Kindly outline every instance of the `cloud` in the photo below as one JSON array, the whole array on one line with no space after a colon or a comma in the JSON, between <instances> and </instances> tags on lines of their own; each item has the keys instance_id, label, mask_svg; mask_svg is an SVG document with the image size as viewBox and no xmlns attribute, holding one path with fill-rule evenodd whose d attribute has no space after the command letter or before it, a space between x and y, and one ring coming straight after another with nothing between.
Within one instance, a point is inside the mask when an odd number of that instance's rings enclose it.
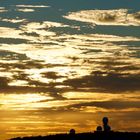
<instances>
[{"instance_id":1,"label":"cloud","mask_svg":"<svg viewBox=\"0 0 140 140\"><path fill-rule=\"evenodd\" d=\"M22 23L26 22L26 19L8 19L4 18L6 19L1 19L1 21L13 23Z\"/></svg>"},{"instance_id":2,"label":"cloud","mask_svg":"<svg viewBox=\"0 0 140 140\"><path fill-rule=\"evenodd\" d=\"M17 9L17 11L22 12L36 12L34 11L36 10L32 9L27 8L29 9L26 8L24 9Z\"/></svg>"},{"instance_id":3,"label":"cloud","mask_svg":"<svg viewBox=\"0 0 140 140\"><path fill-rule=\"evenodd\" d=\"M0 13L3 13L9 11L5 9L5 7L0 7Z\"/></svg>"},{"instance_id":4,"label":"cloud","mask_svg":"<svg viewBox=\"0 0 140 140\"><path fill-rule=\"evenodd\" d=\"M41 5L16 5L17 8L16 11L23 12L36 12L34 11L38 8L49 8L51 6Z\"/></svg>"},{"instance_id":5,"label":"cloud","mask_svg":"<svg viewBox=\"0 0 140 140\"><path fill-rule=\"evenodd\" d=\"M108 72L104 73L104 76L103 73L99 71L100 72L94 72L90 75L81 77L82 78L78 78L66 80L64 82L65 85L68 85L72 87L77 89L81 89L82 88L83 90L87 88L89 88L89 91L92 91L92 89L97 88L97 92L99 90L103 90L109 92L116 92L133 91L138 90L139 92L140 82L140 78L139 74L129 75L125 75L116 73Z\"/></svg>"},{"instance_id":6,"label":"cloud","mask_svg":"<svg viewBox=\"0 0 140 140\"><path fill-rule=\"evenodd\" d=\"M51 71L49 72L44 72L42 73L43 77L47 77L46 78L55 80L58 79L63 78L65 77L57 74L59 73Z\"/></svg>"},{"instance_id":7,"label":"cloud","mask_svg":"<svg viewBox=\"0 0 140 140\"><path fill-rule=\"evenodd\" d=\"M7 79L9 78L4 77L0 77L0 88L2 89L6 87L7 88L9 80Z\"/></svg>"},{"instance_id":8,"label":"cloud","mask_svg":"<svg viewBox=\"0 0 140 140\"><path fill-rule=\"evenodd\" d=\"M46 8L51 6L41 5L16 5L16 7L23 8Z\"/></svg>"},{"instance_id":9,"label":"cloud","mask_svg":"<svg viewBox=\"0 0 140 140\"><path fill-rule=\"evenodd\" d=\"M0 37L0 43L5 44L23 44L28 42L29 40L17 38L6 38Z\"/></svg>"},{"instance_id":10,"label":"cloud","mask_svg":"<svg viewBox=\"0 0 140 140\"><path fill-rule=\"evenodd\" d=\"M90 101L92 102L83 103L72 105L71 106L71 107L76 108L79 110L81 108L85 109L86 112L86 107L90 108L91 111L93 106L93 110L94 112L94 107L99 108L107 109L106 112L108 109L108 112L112 109L116 110L117 112L117 110L125 109L129 111L132 109L133 112L133 109L137 111L138 111L139 106L140 108L139 101L100 101L102 102L97 101L99 102L95 101L94 102ZM100 110L101 109L97 110L100 111ZM126 110L122 110L124 111Z\"/></svg>"},{"instance_id":11,"label":"cloud","mask_svg":"<svg viewBox=\"0 0 140 140\"><path fill-rule=\"evenodd\" d=\"M29 58L24 54L22 54L9 51L4 50L0 50L0 58L3 60L12 60L10 59L15 60L26 60Z\"/></svg>"},{"instance_id":12,"label":"cloud","mask_svg":"<svg viewBox=\"0 0 140 140\"><path fill-rule=\"evenodd\" d=\"M137 12L133 14L134 18L138 20L140 20L140 12Z\"/></svg>"},{"instance_id":13,"label":"cloud","mask_svg":"<svg viewBox=\"0 0 140 140\"><path fill-rule=\"evenodd\" d=\"M93 102L100 102L113 101L117 101L115 102L120 101L120 102L123 101L139 101L140 96L139 96L137 92L135 92L132 94L127 92L114 94L115 93L101 92L97 92L83 91L75 92L77 91L73 91L69 92L66 92L62 93L62 96L66 98L67 99L80 100L84 100L88 102L90 101ZM124 97L123 99L121 98Z\"/></svg>"},{"instance_id":14,"label":"cloud","mask_svg":"<svg viewBox=\"0 0 140 140\"><path fill-rule=\"evenodd\" d=\"M128 12L130 11L126 9L117 9L113 10L86 10L74 12L68 13L69 14L63 17L71 20L75 20L85 22L92 23L94 25L110 25L119 26L117 25L124 26L129 26L131 25L136 26L140 26L140 22L137 20L133 20L135 19L139 19L139 11L138 13L134 13L130 14Z\"/></svg>"}]
</instances>

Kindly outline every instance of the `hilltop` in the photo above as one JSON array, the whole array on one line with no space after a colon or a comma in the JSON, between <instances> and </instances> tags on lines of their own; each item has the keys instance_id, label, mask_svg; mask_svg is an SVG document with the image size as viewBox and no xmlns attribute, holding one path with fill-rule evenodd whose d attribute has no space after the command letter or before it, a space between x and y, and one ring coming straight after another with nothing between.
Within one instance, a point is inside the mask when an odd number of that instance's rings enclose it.
<instances>
[{"instance_id":1,"label":"hilltop","mask_svg":"<svg viewBox=\"0 0 140 140\"><path fill-rule=\"evenodd\" d=\"M26 137L20 138L21 137L15 138L10 139L12 140L140 140L140 132L113 132L93 132L95 133L88 132L90 133L86 133L70 134L58 134L54 135L42 136Z\"/></svg>"}]
</instances>

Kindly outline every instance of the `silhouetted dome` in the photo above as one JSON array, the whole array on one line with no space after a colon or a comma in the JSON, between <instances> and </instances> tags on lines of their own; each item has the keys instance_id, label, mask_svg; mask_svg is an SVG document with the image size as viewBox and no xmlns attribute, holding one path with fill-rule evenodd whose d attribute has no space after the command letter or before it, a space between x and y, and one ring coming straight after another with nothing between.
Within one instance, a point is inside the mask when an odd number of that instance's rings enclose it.
<instances>
[{"instance_id":1,"label":"silhouetted dome","mask_svg":"<svg viewBox=\"0 0 140 140\"><path fill-rule=\"evenodd\" d=\"M74 133L75 135L75 129L70 129L69 133L73 135Z\"/></svg>"},{"instance_id":2,"label":"silhouetted dome","mask_svg":"<svg viewBox=\"0 0 140 140\"><path fill-rule=\"evenodd\" d=\"M102 127L101 126L97 126L96 131L102 131Z\"/></svg>"}]
</instances>

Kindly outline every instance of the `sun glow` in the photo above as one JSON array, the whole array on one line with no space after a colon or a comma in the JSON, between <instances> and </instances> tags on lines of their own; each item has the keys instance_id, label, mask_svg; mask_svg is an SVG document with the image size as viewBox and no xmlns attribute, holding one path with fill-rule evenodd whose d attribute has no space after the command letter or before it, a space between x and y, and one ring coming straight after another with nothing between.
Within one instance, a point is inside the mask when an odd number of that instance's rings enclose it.
<instances>
[{"instance_id":1,"label":"sun glow","mask_svg":"<svg viewBox=\"0 0 140 140\"><path fill-rule=\"evenodd\" d=\"M44 100L48 100L48 101L53 99L53 97L51 97L46 94L45 95L41 94L33 94L27 93L29 94L10 94L4 95L6 94L0 94L0 98L1 106L0 110L9 110L7 109L12 110L10 109L14 110L13 109L15 110L19 108L21 106L31 103L36 102L40 102Z\"/></svg>"}]
</instances>

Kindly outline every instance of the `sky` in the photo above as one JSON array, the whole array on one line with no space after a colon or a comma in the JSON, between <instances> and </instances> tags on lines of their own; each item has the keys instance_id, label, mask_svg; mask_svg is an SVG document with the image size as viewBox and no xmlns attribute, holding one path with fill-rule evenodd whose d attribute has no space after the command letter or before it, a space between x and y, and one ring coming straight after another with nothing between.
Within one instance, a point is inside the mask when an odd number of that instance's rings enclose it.
<instances>
[{"instance_id":1,"label":"sky","mask_svg":"<svg viewBox=\"0 0 140 140\"><path fill-rule=\"evenodd\" d=\"M4 139L20 136L43 135L61 133L66 133L72 128L76 129L76 132L85 132L94 131L98 125L102 125L101 118L108 115L110 124L113 131L140 131L140 93L140 16L140 1L136 0L132 1L128 0L75 0L37 0L0 0L0 113L0 137Z\"/></svg>"}]
</instances>

